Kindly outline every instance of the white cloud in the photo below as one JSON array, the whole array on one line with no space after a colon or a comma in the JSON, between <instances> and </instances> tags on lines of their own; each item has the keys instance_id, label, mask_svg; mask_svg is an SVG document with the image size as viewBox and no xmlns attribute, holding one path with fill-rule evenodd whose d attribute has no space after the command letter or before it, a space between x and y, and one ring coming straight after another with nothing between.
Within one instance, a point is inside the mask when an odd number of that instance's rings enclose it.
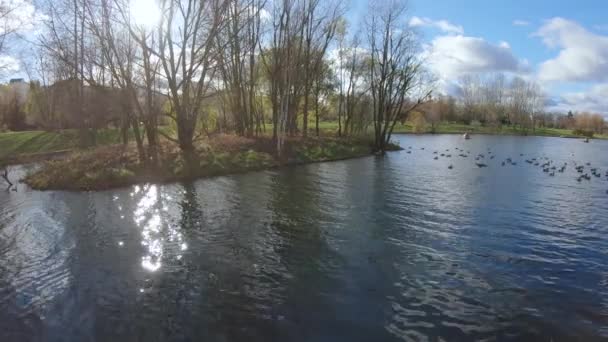
<instances>
[{"instance_id":1,"label":"white cloud","mask_svg":"<svg viewBox=\"0 0 608 342\"><path fill-rule=\"evenodd\" d=\"M596 82L608 81L608 37L592 33L577 23L563 18L554 18L547 21L534 35L541 38L544 44L551 48L559 49L559 55L540 64L538 77L542 81Z\"/></svg>"},{"instance_id":2,"label":"white cloud","mask_svg":"<svg viewBox=\"0 0 608 342\"><path fill-rule=\"evenodd\" d=\"M0 73L9 73L16 72L20 70L20 62L14 57L7 55L0 55Z\"/></svg>"},{"instance_id":3,"label":"white cloud","mask_svg":"<svg viewBox=\"0 0 608 342\"><path fill-rule=\"evenodd\" d=\"M47 17L39 11L34 4L34 0L0 0L0 8L3 14L0 17L0 34L6 40L3 45L0 57L0 78L11 77L24 77L18 73L21 69L21 60L27 58L28 54L23 51L32 46L26 42L33 39L34 35L42 30L43 26L40 22ZM22 39L25 38L25 44Z\"/></svg>"},{"instance_id":4,"label":"white cloud","mask_svg":"<svg viewBox=\"0 0 608 342\"><path fill-rule=\"evenodd\" d=\"M504 42L497 44L493 44L481 38L458 35L456 36L439 36L432 40L430 44L425 47L425 55L430 67L440 79L449 80L454 80L463 74L493 72L505 72L522 73L528 71L528 66L526 62L518 60L514 55L508 43Z\"/></svg>"},{"instance_id":5,"label":"white cloud","mask_svg":"<svg viewBox=\"0 0 608 342\"><path fill-rule=\"evenodd\" d=\"M433 20L427 17L422 17L413 16L409 22L409 26L414 27L430 27L438 29L444 33L453 34L463 34L464 30L462 26L452 24L446 20Z\"/></svg>"},{"instance_id":6,"label":"white cloud","mask_svg":"<svg viewBox=\"0 0 608 342\"><path fill-rule=\"evenodd\" d=\"M515 26L529 26L530 24L529 22L524 20L521 20L517 19L519 20L514 20L512 24Z\"/></svg>"},{"instance_id":7,"label":"white cloud","mask_svg":"<svg viewBox=\"0 0 608 342\"><path fill-rule=\"evenodd\" d=\"M39 13L37 12L35 7L31 0L0 0L0 8L1 8L9 11L0 18L0 35L8 32L27 33L36 29L38 22L44 17Z\"/></svg>"},{"instance_id":8,"label":"white cloud","mask_svg":"<svg viewBox=\"0 0 608 342\"><path fill-rule=\"evenodd\" d=\"M602 83L590 87L587 91L581 92L573 92L561 94L548 109L556 111L565 112L570 110L575 111L581 111L597 113L601 113L608 117L608 83Z\"/></svg>"},{"instance_id":9,"label":"white cloud","mask_svg":"<svg viewBox=\"0 0 608 342\"><path fill-rule=\"evenodd\" d=\"M509 43L505 41L501 41L498 46L505 49L510 49L510 45Z\"/></svg>"}]
</instances>

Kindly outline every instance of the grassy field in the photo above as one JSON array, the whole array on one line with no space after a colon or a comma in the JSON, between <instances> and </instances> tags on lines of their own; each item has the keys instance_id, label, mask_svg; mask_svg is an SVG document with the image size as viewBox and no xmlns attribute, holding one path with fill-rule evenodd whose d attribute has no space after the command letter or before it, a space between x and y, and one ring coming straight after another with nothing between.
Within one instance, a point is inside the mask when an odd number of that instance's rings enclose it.
<instances>
[{"instance_id":1,"label":"grassy field","mask_svg":"<svg viewBox=\"0 0 608 342\"><path fill-rule=\"evenodd\" d=\"M47 153L76 149L78 146L78 132L74 129L54 132L36 131L12 132L0 133L0 159L32 154ZM106 145L120 142L120 132L116 129L105 129L97 132L97 143L101 145Z\"/></svg>"}]
</instances>

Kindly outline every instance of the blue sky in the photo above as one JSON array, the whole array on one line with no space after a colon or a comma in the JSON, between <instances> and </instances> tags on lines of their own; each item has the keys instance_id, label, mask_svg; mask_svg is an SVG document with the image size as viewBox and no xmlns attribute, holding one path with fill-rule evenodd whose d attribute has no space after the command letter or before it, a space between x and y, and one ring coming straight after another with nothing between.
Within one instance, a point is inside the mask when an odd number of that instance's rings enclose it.
<instances>
[{"instance_id":1,"label":"blue sky","mask_svg":"<svg viewBox=\"0 0 608 342\"><path fill-rule=\"evenodd\" d=\"M446 93L457 86L459 76L469 73L488 74L498 72L520 76L539 83L552 103L547 109L564 112L568 110L600 112L608 116L608 0L551 1L547 0L494 0L410 0L409 5L410 26L414 26L421 34L425 52L430 55L431 67L438 75ZM349 17L364 15L367 8L367 0L352 0Z\"/></svg>"},{"instance_id":2,"label":"blue sky","mask_svg":"<svg viewBox=\"0 0 608 342\"><path fill-rule=\"evenodd\" d=\"M608 34L608 1L604 0L569 1L529 0L496 1L480 0L410 0L410 15L435 19L444 19L456 25L463 26L466 35L481 37L493 42L507 41L516 55L525 57L533 64L539 63L555 55L556 52L542 45L539 38L531 36L545 21L555 17L560 17L578 22L594 32ZM526 21L529 26L519 26L513 25L514 20ZM425 36L432 36L434 32L428 31Z\"/></svg>"}]
</instances>

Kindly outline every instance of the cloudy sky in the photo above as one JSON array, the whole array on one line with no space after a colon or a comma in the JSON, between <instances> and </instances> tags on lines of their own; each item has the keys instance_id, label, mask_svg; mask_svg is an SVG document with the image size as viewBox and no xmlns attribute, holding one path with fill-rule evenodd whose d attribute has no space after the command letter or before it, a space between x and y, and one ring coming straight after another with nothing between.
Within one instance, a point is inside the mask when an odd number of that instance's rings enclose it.
<instances>
[{"instance_id":1,"label":"cloudy sky","mask_svg":"<svg viewBox=\"0 0 608 342\"><path fill-rule=\"evenodd\" d=\"M563 111L573 110L580 111L586 110L608 114L608 0L493 0L411 0L409 25L417 27L422 34L424 49L429 55L430 66L438 75L441 87L448 92L455 86L459 76L465 73L480 73L503 72L537 80L546 91L548 98L548 109Z\"/></svg>"},{"instance_id":2,"label":"cloudy sky","mask_svg":"<svg viewBox=\"0 0 608 342\"><path fill-rule=\"evenodd\" d=\"M404 24L416 28L422 36L424 53L432 70L437 74L439 88L444 92L450 93L457 89L459 76L469 73L485 73L502 72L538 81L547 94L548 109L565 112L569 110L599 112L608 116L608 0L431 0L410 0L410 16ZM27 33L35 29L36 14L28 0L0 0L0 4L7 2L25 2L18 15L24 23L22 31ZM1 76L5 78L27 75L18 62L18 51L9 51L0 56L0 62L10 66L9 70ZM368 0L351 0L348 16L354 27L362 26L357 23L367 10Z\"/></svg>"}]
</instances>

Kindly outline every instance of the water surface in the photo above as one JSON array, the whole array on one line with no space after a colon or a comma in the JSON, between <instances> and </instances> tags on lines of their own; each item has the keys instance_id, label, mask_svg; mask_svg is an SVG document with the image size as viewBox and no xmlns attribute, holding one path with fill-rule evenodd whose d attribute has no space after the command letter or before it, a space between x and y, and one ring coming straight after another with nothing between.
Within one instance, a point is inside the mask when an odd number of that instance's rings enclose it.
<instances>
[{"instance_id":1,"label":"water surface","mask_svg":"<svg viewBox=\"0 0 608 342\"><path fill-rule=\"evenodd\" d=\"M144 185L98 193L36 192L19 185L19 192L0 192L0 341L406 341L530 340L534 341L595 340L608 339L608 166L608 141L592 141L589 145L573 139L476 136L467 142L456 136L396 136L406 150L386 155L208 179L186 184ZM552 177L524 160L530 158L552 160L556 166L568 162L567 170ZM597 167L603 176L578 182L574 163ZM477 154L483 154L487 169L475 166ZM518 165L500 165L508 156ZM465 159L455 147L471 152Z\"/></svg>"}]
</instances>

